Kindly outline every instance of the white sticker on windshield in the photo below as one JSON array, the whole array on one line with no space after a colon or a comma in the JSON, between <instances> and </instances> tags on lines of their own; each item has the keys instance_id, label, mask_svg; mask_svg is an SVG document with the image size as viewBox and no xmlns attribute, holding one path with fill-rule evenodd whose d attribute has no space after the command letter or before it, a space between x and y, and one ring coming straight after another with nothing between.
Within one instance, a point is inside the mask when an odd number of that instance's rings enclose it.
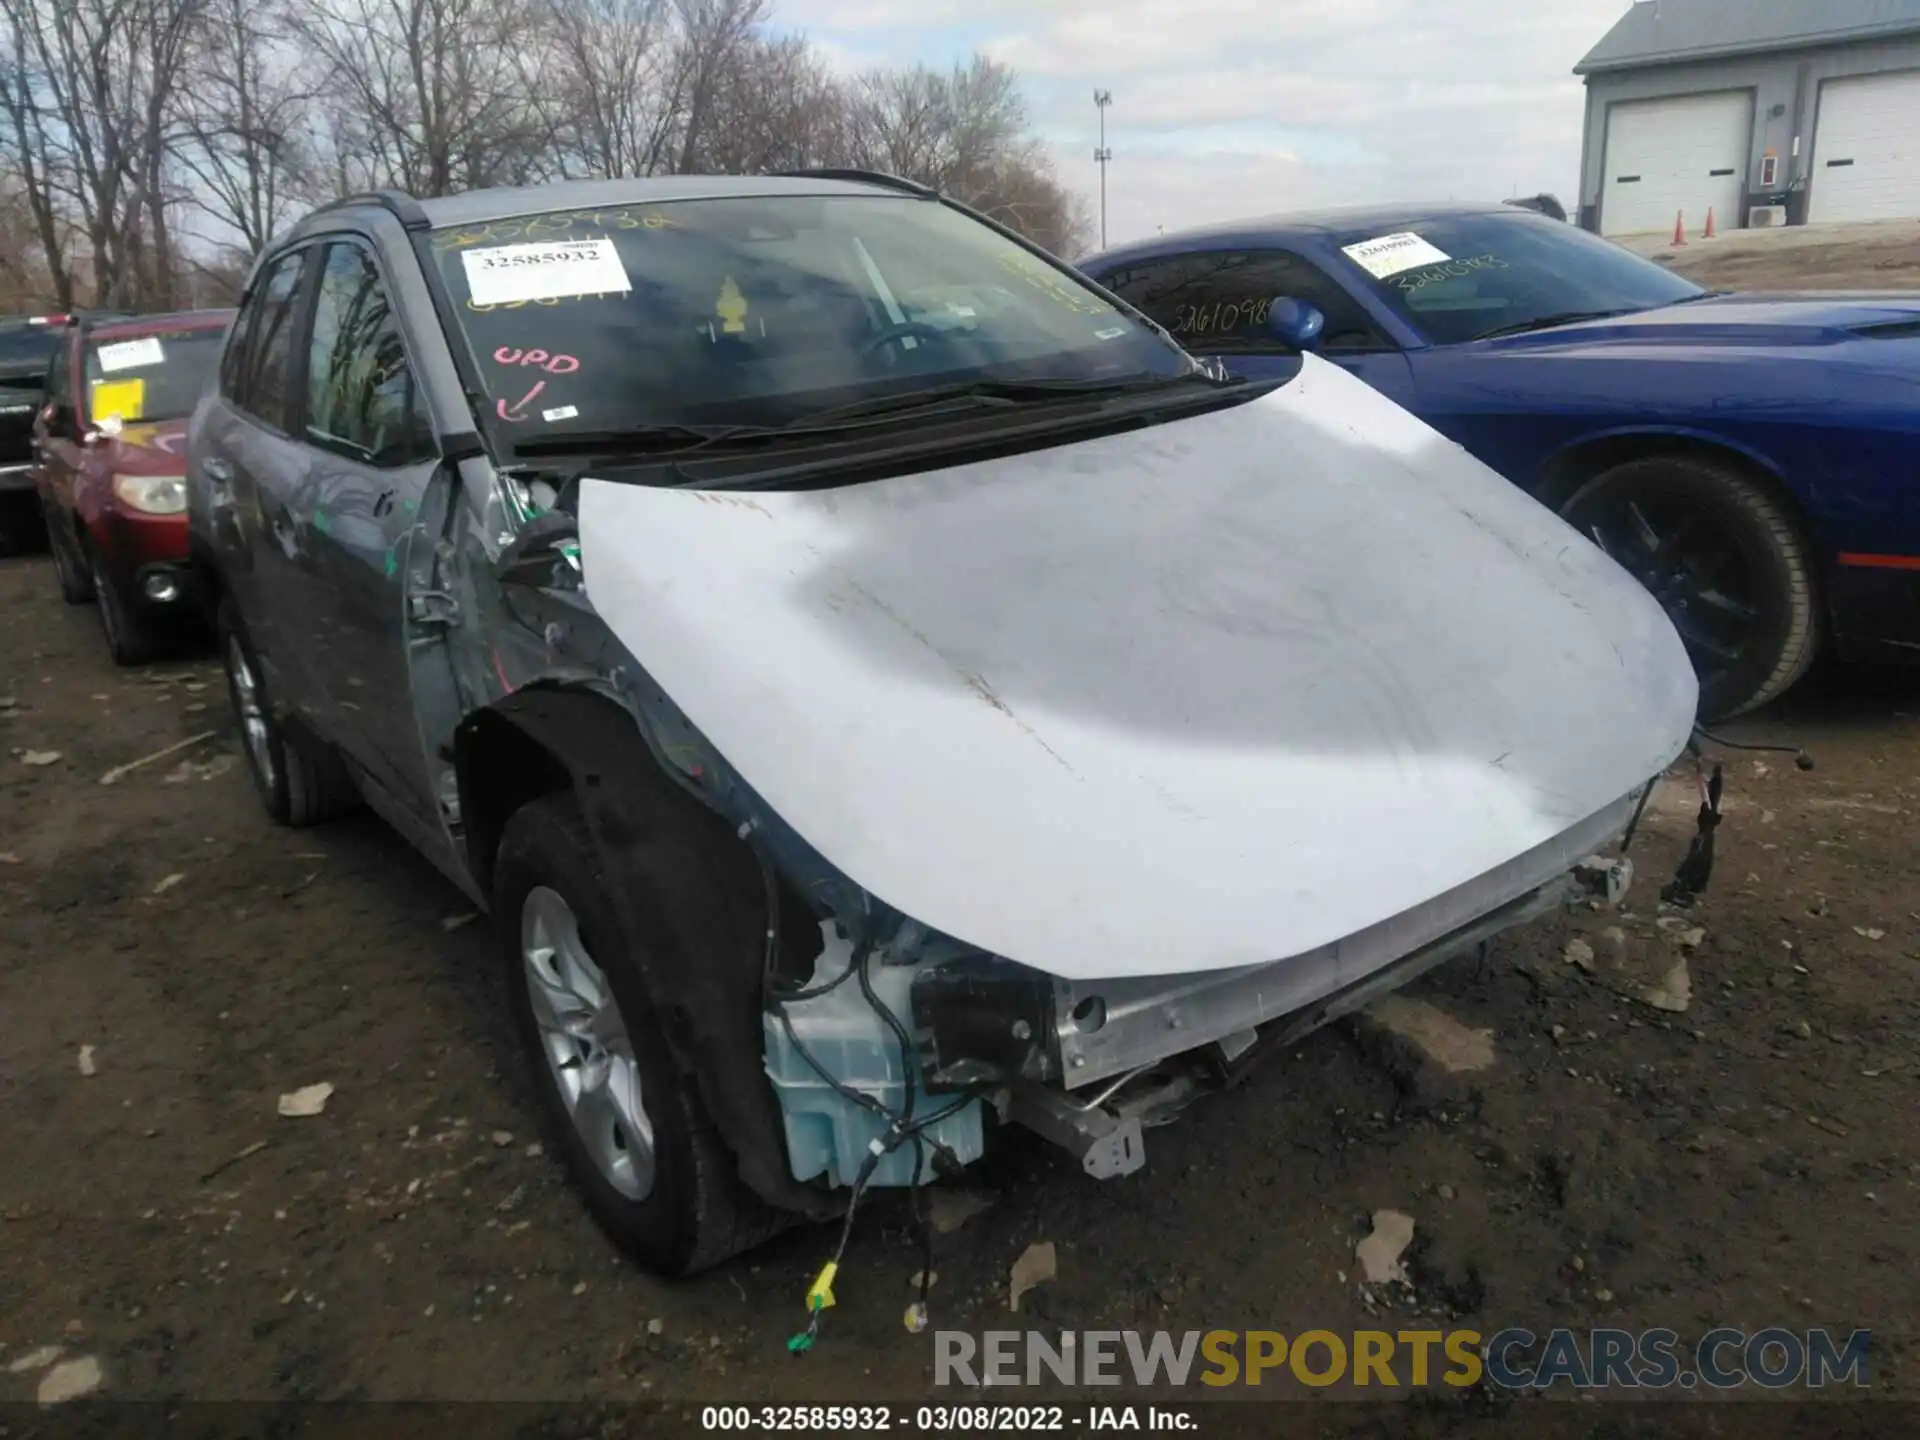
<instances>
[{"instance_id":1,"label":"white sticker on windshield","mask_svg":"<svg viewBox=\"0 0 1920 1440\"><path fill-rule=\"evenodd\" d=\"M1415 233L1403 232L1373 239L1343 247L1343 252L1375 278L1385 279L1404 271L1432 264L1448 262L1451 257Z\"/></svg>"},{"instance_id":2,"label":"white sticker on windshield","mask_svg":"<svg viewBox=\"0 0 1920 1440\"><path fill-rule=\"evenodd\" d=\"M541 411L542 420L549 423L577 417L579 412L577 406L567 405Z\"/></svg>"},{"instance_id":3,"label":"white sticker on windshield","mask_svg":"<svg viewBox=\"0 0 1920 1440\"><path fill-rule=\"evenodd\" d=\"M470 250L461 253L473 305L493 305L611 293L628 293L632 285L613 241L605 236L586 240L527 243Z\"/></svg>"},{"instance_id":4,"label":"white sticker on windshield","mask_svg":"<svg viewBox=\"0 0 1920 1440\"><path fill-rule=\"evenodd\" d=\"M154 336L102 345L97 352L100 367L104 372L111 373L132 369L156 366L164 363L164 353L160 340Z\"/></svg>"}]
</instances>

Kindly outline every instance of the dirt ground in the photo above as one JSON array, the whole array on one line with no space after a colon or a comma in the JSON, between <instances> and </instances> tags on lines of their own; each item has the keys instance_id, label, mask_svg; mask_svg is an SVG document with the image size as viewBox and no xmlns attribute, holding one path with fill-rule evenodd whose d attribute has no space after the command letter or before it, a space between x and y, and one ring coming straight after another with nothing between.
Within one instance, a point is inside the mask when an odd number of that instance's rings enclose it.
<instances>
[{"instance_id":1,"label":"dirt ground","mask_svg":"<svg viewBox=\"0 0 1920 1440\"><path fill-rule=\"evenodd\" d=\"M0 1403L32 1397L36 1373L7 1367L46 1344L101 1363L103 1396L198 1399L910 1399L927 1388L931 1345L901 1327L918 1255L897 1208L863 1213L818 1347L797 1361L784 1348L832 1235L808 1229L689 1284L658 1284L610 1251L535 1140L528 1091L505 1027L488 927L443 880L370 817L296 834L268 824L247 783L217 667L205 654L129 672L108 662L92 611L59 604L47 560L0 565ZM1427 1315L1433 1324L1670 1326L1691 1339L1713 1326L1871 1329L1875 1394L1914 1397L1920 1162L1920 894L1912 866L1920 784L1920 672L1833 671L1731 733L1811 750L1811 774L1781 755L1729 757L1719 873L1689 917L1654 903L1691 830L1692 780L1663 786L1636 851L1641 880L1621 915L1584 912L1542 921L1430 976L1411 993L1492 1040L1491 1067L1453 1077L1406 1068L1364 1028L1329 1029L1147 1138L1147 1169L1103 1185L1022 1132L1009 1132L967 1186L987 1207L938 1244L935 1327L1007 1326L1008 1267L1035 1240L1056 1242L1060 1274L1022 1303L1036 1325L1079 1328L1346 1330ZM1377 1209L1412 1215L1411 1291L1363 1292L1352 1252ZM322 1081L335 1087L321 1115L282 1118L278 1096ZM181 750L103 784L113 769L182 741Z\"/></svg>"},{"instance_id":2,"label":"dirt ground","mask_svg":"<svg viewBox=\"0 0 1920 1440\"><path fill-rule=\"evenodd\" d=\"M1722 290L1920 290L1920 221L1900 220L1726 231L1709 242L1694 234L1684 248L1671 247L1670 236L1627 236L1620 242L1708 288Z\"/></svg>"}]
</instances>

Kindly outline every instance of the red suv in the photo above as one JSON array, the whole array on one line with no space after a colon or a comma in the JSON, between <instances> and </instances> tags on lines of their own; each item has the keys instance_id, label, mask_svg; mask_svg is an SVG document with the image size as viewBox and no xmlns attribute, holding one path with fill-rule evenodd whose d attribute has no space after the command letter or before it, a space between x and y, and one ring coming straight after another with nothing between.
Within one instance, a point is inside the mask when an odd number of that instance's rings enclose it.
<instances>
[{"instance_id":1,"label":"red suv","mask_svg":"<svg viewBox=\"0 0 1920 1440\"><path fill-rule=\"evenodd\" d=\"M77 326L51 362L44 405L35 423L36 479L63 598L76 605L97 598L107 642L116 664L140 664L152 657L169 627L192 614L188 595L184 425L218 361L231 310L202 310Z\"/></svg>"}]
</instances>

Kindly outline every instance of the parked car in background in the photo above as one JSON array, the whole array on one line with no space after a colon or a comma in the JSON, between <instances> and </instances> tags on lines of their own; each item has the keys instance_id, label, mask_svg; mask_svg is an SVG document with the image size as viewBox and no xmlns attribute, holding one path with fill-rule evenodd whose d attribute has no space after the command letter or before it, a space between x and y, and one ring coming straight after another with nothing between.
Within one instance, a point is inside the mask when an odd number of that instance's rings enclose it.
<instances>
[{"instance_id":1,"label":"parked car in background","mask_svg":"<svg viewBox=\"0 0 1920 1440\"><path fill-rule=\"evenodd\" d=\"M257 792L275 820L308 825L364 800L496 919L509 999L554 1141L601 1225L649 1266L673 1274L715 1264L791 1216L848 1215L867 1187L922 1184L980 1155L989 1109L1066 1147L1094 1177L1140 1167L1142 1086L1170 1062L1222 1076L1485 938L1628 873L1607 852L1690 735L1698 694L1682 645L1658 606L1597 548L1388 400L1316 356L1280 356L1260 380L1224 380L1064 265L966 208L904 181L837 172L793 177L636 179L437 197L357 196L312 213L261 254L188 446L193 550L218 616L231 697Z\"/></svg>"},{"instance_id":2,"label":"parked car in background","mask_svg":"<svg viewBox=\"0 0 1920 1440\"><path fill-rule=\"evenodd\" d=\"M69 320L67 314L51 314L0 318L0 556L36 549L43 535L33 481L33 423L42 405L47 371Z\"/></svg>"},{"instance_id":3,"label":"parked car in background","mask_svg":"<svg viewBox=\"0 0 1920 1440\"><path fill-rule=\"evenodd\" d=\"M231 310L203 310L77 325L64 337L50 365L45 401L34 430L38 460L34 473L62 597L74 605L96 600L109 651L118 665L145 663L163 641L197 619L188 589L184 426L214 370Z\"/></svg>"},{"instance_id":4,"label":"parked car in background","mask_svg":"<svg viewBox=\"0 0 1920 1440\"><path fill-rule=\"evenodd\" d=\"M1511 205L1368 209L1268 217L1159 237L1082 261L1086 273L1163 324L1184 346L1252 378L1285 370L1303 345L1359 376L1570 520L1658 595L1686 642L1700 677L1704 714L1721 718L1754 709L1788 690L1823 648L1850 658L1920 659L1920 294L1714 294L1593 235ZM1280 339L1267 323L1276 296L1292 331Z\"/></svg>"}]
</instances>

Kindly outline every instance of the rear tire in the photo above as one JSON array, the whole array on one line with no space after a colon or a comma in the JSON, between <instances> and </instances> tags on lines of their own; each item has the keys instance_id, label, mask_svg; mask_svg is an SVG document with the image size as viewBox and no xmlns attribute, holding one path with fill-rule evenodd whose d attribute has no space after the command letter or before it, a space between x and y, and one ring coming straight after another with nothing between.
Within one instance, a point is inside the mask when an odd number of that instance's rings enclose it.
<instances>
[{"instance_id":1,"label":"rear tire","mask_svg":"<svg viewBox=\"0 0 1920 1440\"><path fill-rule=\"evenodd\" d=\"M1627 462L1586 481L1561 507L1563 517L1596 542L1658 598L1681 635L1700 680L1700 716L1708 721L1732 718L1771 702L1791 687L1813 663L1819 644L1818 614L1808 548L1788 508L1729 463L1671 454Z\"/></svg>"},{"instance_id":2,"label":"rear tire","mask_svg":"<svg viewBox=\"0 0 1920 1440\"><path fill-rule=\"evenodd\" d=\"M102 629L109 653L116 665L126 667L142 665L154 659L159 650L159 637L153 623L130 602L105 568L97 551L89 547L87 557L91 587L97 600Z\"/></svg>"},{"instance_id":3,"label":"rear tire","mask_svg":"<svg viewBox=\"0 0 1920 1440\"><path fill-rule=\"evenodd\" d=\"M692 1079L679 1072L640 970L629 954L612 887L657 889L645 874L610 875L587 821L570 792L528 803L508 820L496 854L492 902L515 1029L525 1054L546 1127L595 1220L609 1237L648 1270L672 1278L709 1268L783 1230L791 1220L762 1203L738 1178L737 1163L710 1120ZM612 1005L580 1003L579 995L598 990ZM671 907L674 895L649 894L649 902ZM625 1095L618 1111L600 1096ZM558 981L585 973L579 989Z\"/></svg>"},{"instance_id":4,"label":"rear tire","mask_svg":"<svg viewBox=\"0 0 1920 1440\"><path fill-rule=\"evenodd\" d=\"M217 622L220 649L234 715L248 769L264 808L275 822L297 829L322 823L360 808L360 792L336 753L287 732L275 714L264 684L263 672L230 599L219 606Z\"/></svg>"}]
</instances>

